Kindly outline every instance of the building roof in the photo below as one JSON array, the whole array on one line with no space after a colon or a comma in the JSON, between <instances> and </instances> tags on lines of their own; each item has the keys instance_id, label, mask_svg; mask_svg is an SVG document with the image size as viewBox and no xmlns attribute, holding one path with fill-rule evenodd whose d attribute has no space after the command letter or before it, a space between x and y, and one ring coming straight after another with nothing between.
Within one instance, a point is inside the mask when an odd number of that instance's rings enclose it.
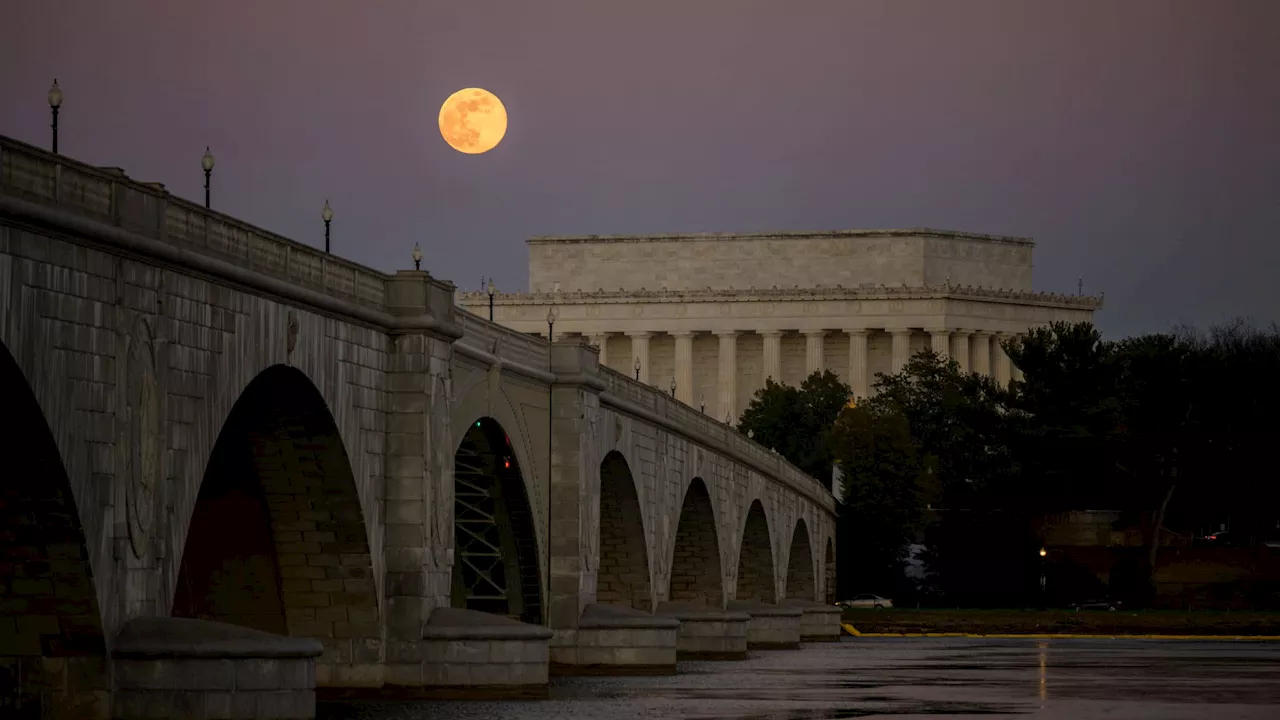
<instances>
[{"instance_id":1,"label":"building roof","mask_svg":"<svg viewBox=\"0 0 1280 720\"><path fill-rule=\"evenodd\" d=\"M531 245L545 244L600 243L689 242L700 242L724 240L775 240L821 238L913 237L918 236L986 241L1027 246L1034 246L1034 240L1026 237L1006 236L927 228L907 228L903 229L860 229L805 231L786 231L743 233L690 233L631 235L534 236L526 241Z\"/></svg>"}]
</instances>

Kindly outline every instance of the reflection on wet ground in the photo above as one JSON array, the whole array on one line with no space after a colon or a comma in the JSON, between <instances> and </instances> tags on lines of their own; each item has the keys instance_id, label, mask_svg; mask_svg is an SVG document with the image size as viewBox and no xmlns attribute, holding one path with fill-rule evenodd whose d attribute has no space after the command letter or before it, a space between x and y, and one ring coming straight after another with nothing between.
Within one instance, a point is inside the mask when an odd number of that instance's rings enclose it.
<instances>
[{"instance_id":1,"label":"reflection on wet ground","mask_svg":"<svg viewBox=\"0 0 1280 720\"><path fill-rule=\"evenodd\" d=\"M1017 716L1079 720L1280 718L1280 643L1090 640L846 639L839 643L805 645L804 650L758 652L745 662L681 663L679 675L653 678L557 678L552 681L549 701L330 704L319 707L320 719L365 718L370 720L536 718L602 719L663 718L698 720L807 720L881 717L898 718Z\"/></svg>"}]
</instances>

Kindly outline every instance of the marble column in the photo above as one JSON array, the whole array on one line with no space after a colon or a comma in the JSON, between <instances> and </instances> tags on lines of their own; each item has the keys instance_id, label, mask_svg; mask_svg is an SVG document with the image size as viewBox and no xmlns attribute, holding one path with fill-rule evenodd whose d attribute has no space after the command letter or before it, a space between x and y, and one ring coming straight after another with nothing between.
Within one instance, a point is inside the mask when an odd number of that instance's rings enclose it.
<instances>
[{"instance_id":1,"label":"marble column","mask_svg":"<svg viewBox=\"0 0 1280 720\"><path fill-rule=\"evenodd\" d=\"M972 372L984 375L991 375L990 332L977 331L972 334Z\"/></svg>"},{"instance_id":2,"label":"marble column","mask_svg":"<svg viewBox=\"0 0 1280 720\"><path fill-rule=\"evenodd\" d=\"M850 339L849 348L849 382L855 398L869 398L871 394L871 385L868 370L867 360L868 350L868 331L864 329L851 329L846 331Z\"/></svg>"},{"instance_id":3,"label":"marble column","mask_svg":"<svg viewBox=\"0 0 1280 720\"><path fill-rule=\"evenodd\" d=\"M688 331L678 331L670 333L675 340L675 363L676 399L688 405L693 405L694 392L693 383L693 333Z\"/></svg>"},{"instance_id":4,"label":"marble column","mask_svg":"<svg viewBox=\"0 0 1280 720\"><path fill-rule=\"evenodd\" d=\"M1006 333L998 333L995 338L995 342L991 351L993 355L994 372L993 373L996 380L1003 388L1009 385L1011 377L1011 363L1010 359L1004 350L1002 344L1013 336Z\"/></svg>"},{"instance_id":5,"label":"marble column","mask_svg":"<svg viewBox=\"0 0 1280 720\"><path fill-rule=\"evenodd\" d=\"M639 360L639 380L649 385L650 379L649 342L652 333L646 332L630 332L626 334L631 338L633 360L632 360L633 368L636 361ZM631 377L635 377L633 369Z\"/></svg>"},{"instance_id":6,"label":"marble column","mask_svg":"<svg viewBox=\"0 0 1280 720\"><path fill-rule=\"evenodd\" d=\"M604 366L608 366L607 344L609 335L606 333L591 334L589 343L599 348L599 365Z\"/></svg>"},{"instance_id":7,"label":"marble column","mask_svg":"<svg viewBox=\"0 0 1280 720\"><path fill-rule=\"evenodd\" d=\"M961 330L955 333L952 337L952 356L958 363L961 372L968 372L970 368L970 336L967 331Z\"/></svg>"},{"instance_id":8,"label":"marble column","mask_svg":"<svg viewBox=\"0 0 1280 720\"><path fill-rule=\"evenodd\" d=\"M949 330L938 328L932 328L927 331L930 335L932 351L941 357L944 361L950 358L950 346L951 334Z\"/></svg>"},{"instance_id":9,"label":"marble column","mask_svg":"<svg viewBox=\"0 0 1280 720\"><path fill-rule=\"evenodd\" d=\"M895 328L889 330L892 337L892 361L891 372L896 373L901 372L909 360L911 355L910 348L910 342L912 331L908 329Z\"/></svg>"},{"instance_id":10,"label":"marble column","mask_svg":"<svg viewBox=\"0 0 1280 720\"><path fill-rule=\"evenodd\" d=\"M764 379L772 378L775 383L780 383L782 379L781 370L781 341L782 333L778 331L762 331L763 343L763 368L761 385L764 386Z\"/></svg>"},{"instance_id":11,"label":"marble column","mask_svg":"<svg viewBox=\"0 0 1280 720\"><path fill-rule=\"evenodd\" d=\"M806 339L806 378L815 372L821 372L824 368L824 339L827 331L817 330L804 331Z\"/></svg>"},{"instance_id":12,"label":"marble column","mask_svg":"<svg viewBox=\"0 0 1280 720\"><path fill-rule=\"evenodd\" d=\"M716 407L716 413L717 419L730 418L732 422L736 422L738 418L736 406L737 387L736 372L737 367L736 358L736 341L738 333L734 331L719 331L715 333L719 339L718 368L718 403Z\"/></svg>"}]
</instances>

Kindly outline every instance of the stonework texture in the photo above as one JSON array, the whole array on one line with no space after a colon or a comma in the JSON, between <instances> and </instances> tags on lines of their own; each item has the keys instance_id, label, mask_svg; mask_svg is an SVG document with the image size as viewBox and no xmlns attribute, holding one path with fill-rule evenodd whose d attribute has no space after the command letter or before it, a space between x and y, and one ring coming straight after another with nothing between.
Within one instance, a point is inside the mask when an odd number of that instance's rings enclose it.
<instances>
[{"instance_id":1,"label":"stonework texture","mask_svg":"<svg viewBox=\"0 0 1280 720\"><path fill-rule=\"evenodd\" d=\"M723 234L617 237L533 238L530 242L530 291L583 290L647 289L693 290L708 287L762 287L886 285L890 286L939 284L949 277L956 284L1030 290L1033 242L1027 239L920 229L844 231L817 233Z\"/></svg>"},{"instance_id":2,"label":"stonework texture","mask_svg":"<svg viewBox=\"0 0 1280 720\"><path fill-rule=\"evenodd\" d=\"M503 428L517 461L531 513L520 543L536 548L536 576L525 579L543 593L552 646L572 642L582 608L601 599L649 611L667 600L689 597L720 609L737 587L749 507L766 522L751 534L752 558L764 550L773 568L750 579L777 599L792 585L787 574L817 579L811 593L822 597L831 581L809 548L831 547L835 503L821 484L698 409L684 387L678 398L598 365L596 350L571 336L551 344L456 309L451 285L418 270L385 275L182 201L152 186L0 137L0 389L6 398L27 397L25 411L4 414L3 443L23 482L0 485L0 517L14 530L0 539L0 708L73 705L103 715L110 704L105 664L117 634L129 619L187 615L315 639L324 647L312 673L321 688L368 688L407 683L523 684L545 680L548 641L533 641L511 661L493 648L470 647L490 658L452 671L422 657L423 627L434 611L452 604L455 453L467 425L490 417ZM703 630L745 638L745 624L726 621ZM691 356L719 345L694 337ZM31 697L17 698L15 675L22 677ZM799 527L809 544L792 541Z\"/></svg>"}]
</instances>

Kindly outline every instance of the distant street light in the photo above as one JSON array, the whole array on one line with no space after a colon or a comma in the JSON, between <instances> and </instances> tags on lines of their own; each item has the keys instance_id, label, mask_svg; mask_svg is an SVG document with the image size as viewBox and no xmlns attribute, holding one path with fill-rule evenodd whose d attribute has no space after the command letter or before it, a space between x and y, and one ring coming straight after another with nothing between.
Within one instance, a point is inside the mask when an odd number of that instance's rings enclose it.
<instances>
[{"instance_id":1,"label":"distant street light","mask_svg":"<svg viewBox=\"0 0 1280 720\"><path fill-rule=\"evenodd\" d=\"M489 320L494 322L494 306L495 286L491 277L487 286L487 290L489 301Z\"/></svg>"},{"instance_id":2,"label":"distant street light","mask_svg":"<svg viewBox=\"0 0 1280 720\"><path fill-rule=\"evenodd\" d=\"M329 204L327 198L321 212L321 216L325 226L325 252L330 253L330 225L333 218L333 212Z\"/></svg>"},{"instance_id":3,"label":"distant street light","mask_svg":"<svg viewBox=\"0 0 1280 720\"><path fill-rule=\"evenodd\" d=\"M63 94L59 87L56 78L48 94L48 102L50 106L52 115L52 153L58 153L58 117L60 106L63 100Z\"/></svg>"},{"instance_id":4,"label":"distant street light","mask_svg":"<svg viewBox=\"0 0 1280 720\"><path fill-rule=\"evenodd\" d=\"M705 415L705 395L700 395L700 411Z\"/></svg>"},{"instance_id":5,"label":"distant street light","mask_svg":"<svg viewBox=\"0 0 1280 720\"><path fill-rule=\"evenodd\" d=\"M556 309L554 306L548 309L547 318L546 316L548 327L548 339L550 343L554 340L553 329L557 314Z\"/></svg>"},{"instance_id":6,"label":"distant street light","mask_svg":"<svg viewBox=\"0 0 1280 720\"><path fill-rule=\"evenodd\" d=\"M641 362L637 355L634 361L633 367L635 375L635 380L639 381L640 377L641 366Z\"/></svg>"},{"instance_id":7,"label":"distant street light","mask_svg":"<svg viewBox=\"0 0 1280 720\"><path fill-rule=\"evenodd\" d=\"M205 194L205 207L210 209L210 183L211 173L215 165L215 159L207 145L205 154L202 156L201 163L204 172L205 180L204 188Z\"/></svg>"},{"instance_id":8,"label":"distant street light","mask_svg":"<svg viewBox=\"0 0 1280 720\"><path fill-rule=\"evenodd\" d=\"M670 385L670 391L671 397L675 397L677 386L675 377L673 375Z\"/></svg>"},{"instance_id":9,"label":"distant street light","mask_svg":"<svg viewBox=\"0 0 1280 720\"><path fill-rule=\"evenodd\" d=\"M420 264L422 257L422 253L420 249L419 244L415 242L415 245L411 253L414 264L415 271L420 270Z\"/></svg>"},{"instance_id":10,"label":"distant street light","mask_svg":"<svg viewBox=\"0 0 1280 720\"><path fill-rule=\"evenodd\" d=\"M1041 559L1040 585L1042 602L1042 606L1047 607L1047 602L1046 563L1047 550L1043 546L1039 551L1039 555Z\"/></svg>"}]
</instances>

